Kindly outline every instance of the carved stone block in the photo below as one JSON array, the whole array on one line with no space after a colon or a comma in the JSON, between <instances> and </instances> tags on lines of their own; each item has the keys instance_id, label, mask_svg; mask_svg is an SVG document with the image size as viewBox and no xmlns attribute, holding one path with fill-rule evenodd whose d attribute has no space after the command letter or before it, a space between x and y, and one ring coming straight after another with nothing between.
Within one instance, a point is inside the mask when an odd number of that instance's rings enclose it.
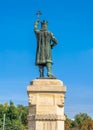
<instances>
[{"instance_id":1,"label":"carved stone block","mask_svg":"<svg viewBox=\"0 0 93 130\"><path fill-rule=\"evenodd\" d=\"M28 130L64 130L64 123L65 119L64 112L64 101L66 89L66 87L64 86L62 81L55 79L35 79L37 80L33 80L30 85L29 85L27 89L28 95L29 110L28 121Z\"/></svg>"}]
</instances>

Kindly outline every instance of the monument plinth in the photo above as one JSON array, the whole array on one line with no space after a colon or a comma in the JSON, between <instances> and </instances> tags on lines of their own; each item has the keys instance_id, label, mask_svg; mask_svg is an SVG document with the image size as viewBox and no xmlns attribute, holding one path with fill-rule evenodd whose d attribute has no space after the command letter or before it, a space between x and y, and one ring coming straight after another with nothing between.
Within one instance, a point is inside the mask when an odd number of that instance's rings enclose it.
<instances>
[{"instance_id":1,"label":"monument plinth","mask_svg":"<svg viewBox=\"0 0 93 130\"><path fill-rule=\"evenodd\" d=\"M34 79L27 88L28 96L29 109L28 122L28 130L64 130L64 123L65 119L64 112L64 100L66 91L66 87L64 86L63 82L57 79Z\"/></svg>"}]
</instances>

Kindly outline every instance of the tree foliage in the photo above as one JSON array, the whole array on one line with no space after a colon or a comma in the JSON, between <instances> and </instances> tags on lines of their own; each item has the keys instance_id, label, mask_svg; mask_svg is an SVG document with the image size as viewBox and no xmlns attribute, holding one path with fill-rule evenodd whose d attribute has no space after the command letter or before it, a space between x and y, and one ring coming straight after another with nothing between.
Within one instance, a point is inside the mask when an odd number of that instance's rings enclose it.
<instances>
[{"instance_id":1,"label":"tree foliage","mask_svg":"<svg viewBox=\"0 0 93 130\"><path fill-rule=\"evenodd\" d=\"M65 122L65 128L66 130L70 130L72 126L72 120L68 118L67 118Z\"/></svg>"},{"instance_id":2,"label":"tree foliage","mask_svg":"<svg viewBox=\"0 0 93 130\"><path fill-rule=\"evenodd\" d=\"M86 119L83 123L81 127L81 130L93 130L93 120L91 119Z\"/></svg>"},{"instance_id":3,"label":"tree foliage","mask_svg":"<svg viewBox=\"0 0 93 130\"><path fill-rule=\"evenodd\" d=\"M0 104L0 130L2 130L3 127L4 117L5 114L5 120L4 129L7 130L27 130L27 119L28 111L28 107L26 107L22 105L15 106L13 102L11 100L9 106L7 103L3 104Z\"/></svg>"},{"instance_id":4,"label":"tree foliage","mask_svg":"<svg viewBox=\"0 0 93 130\"><path fill-rule=\"evenodd\" d=\"M72 120L67 118L65 122L65 130L93 130L93 122L92 118L85 113L81 113L76 115L74 120L70 121Z\"/></svg>"}]
</instances>

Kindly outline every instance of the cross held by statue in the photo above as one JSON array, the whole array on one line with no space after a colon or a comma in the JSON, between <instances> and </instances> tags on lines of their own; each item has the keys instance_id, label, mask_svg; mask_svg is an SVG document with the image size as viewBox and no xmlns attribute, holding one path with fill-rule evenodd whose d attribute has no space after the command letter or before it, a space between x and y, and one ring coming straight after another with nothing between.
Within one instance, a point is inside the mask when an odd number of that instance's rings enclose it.
<instances>
[{"instance_id":1,"label":"cross held by statue","mask_svg":"<svg viewBox=\"0 0 93 130\"><path fill-rule=\"evenodd\" d=\"M38 18L39 21L40 19L41 14L42 15L41 11L38 11L36 14Z\"/></svg>"}]
</instances>

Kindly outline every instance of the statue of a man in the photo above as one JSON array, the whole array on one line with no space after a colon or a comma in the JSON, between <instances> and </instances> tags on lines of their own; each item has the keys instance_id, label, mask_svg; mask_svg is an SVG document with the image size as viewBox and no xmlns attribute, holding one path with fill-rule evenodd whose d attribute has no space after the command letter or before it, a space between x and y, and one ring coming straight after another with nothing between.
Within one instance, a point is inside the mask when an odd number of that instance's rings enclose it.
<instances>
[{"instance_id":1,"label":"statue of a man","mask_svg":"<svg viewBox=\"0 0 93 130\"><path fill-rule=\"evenodd\" d=\"M38 24L39 26L40 22L41 21L37 20L34 25L34 30L36 35L37 43L36 59L36 65L39 66L40 76L40 77L44 77L44 67L48 68L47 69L47 76L50 78L55 78L55 77L52 73L52 63L53 65L52 58L52 54L50 53L52 53L51 49L57 44L57 41L53 34L54 33L49 32L47 28L48 26L48 22L44 20L41 22L41 29L38 29Z\"/></svg>"}]
</instances>

